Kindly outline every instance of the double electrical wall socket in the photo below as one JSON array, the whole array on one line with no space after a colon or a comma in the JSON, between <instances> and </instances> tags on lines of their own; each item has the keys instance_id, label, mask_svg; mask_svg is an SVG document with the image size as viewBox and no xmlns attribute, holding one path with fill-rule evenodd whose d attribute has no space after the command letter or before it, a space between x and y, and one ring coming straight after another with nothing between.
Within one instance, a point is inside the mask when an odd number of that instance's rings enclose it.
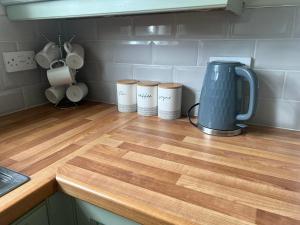
<instances>
[{"instance_id":1,"label":"double electrical wall socket","mask_svg":"<svg viewBox=\"0 0 300 225\"><path fill-rule=\"evenodd\" d=\"M20 51L16 52L4 52L3 55L4 64L6 69L6 72L13 72L29 70L37 68L37 67L36 63L34 59L35 54L34 51Z\"/></svg>"}]
</instances>

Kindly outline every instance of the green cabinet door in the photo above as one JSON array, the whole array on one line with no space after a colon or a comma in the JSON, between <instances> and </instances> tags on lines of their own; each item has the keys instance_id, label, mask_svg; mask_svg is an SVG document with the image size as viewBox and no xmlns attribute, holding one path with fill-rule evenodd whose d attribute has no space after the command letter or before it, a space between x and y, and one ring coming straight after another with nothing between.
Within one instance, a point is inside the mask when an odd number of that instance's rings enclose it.
<instances>
[{"instance_id":1,"label":"green cabinet door","mask_svg":"<svg viewBox=\"0 0 300 225\"><path fill-rule=\"evenodd\" d=\"M81 200L77 199L76 200L76 209L77 215L78 225L139 225L139 224L135 222L121 216L115 214L103 209L91 204Z\"/></svg>"},{"instance_id":2,"label":"green cabinet door","mask_svg":"<svg viewBox=\"0 0 300 225\"><path fill-rule=\"evenodd\" d=\"M49 225L47 212L47 208L44 202L38 206L22 217L12 224L13 225Z\"/></svg>"},{"instance_id":3,"label":"green cabinet door","mask_svg":"<svg viewBox=\"0 0 300 225\"><path fill-rule=\"evenodd\" d=\"M52 225L75 225L77 224L76 220L75 209L75 199L72 197L65 194L61 192L57 192L46 200L47 207L48 211L49 224Z\"/></svg>"}]
</instances>

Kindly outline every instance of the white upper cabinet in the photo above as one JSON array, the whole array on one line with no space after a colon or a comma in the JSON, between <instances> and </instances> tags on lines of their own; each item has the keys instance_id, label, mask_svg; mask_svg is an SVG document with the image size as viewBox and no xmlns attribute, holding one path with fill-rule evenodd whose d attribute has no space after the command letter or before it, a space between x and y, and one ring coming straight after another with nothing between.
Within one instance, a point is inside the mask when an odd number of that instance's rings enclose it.
<instances>
[{"instance_id":1,"label":"white upper cabinet","mask_svg":"<svg viewBox=\"0 0 300 225\"><path fill-rule=\"evenodd\" d=\"M242 12L243 4L243 0L162 0L108 0L50 0L0 0L0 3L6 6L6 12L9 19L14 20L30 20L45 19L68 18L84 17L105 16L140 14L148 13L171 12L178 11L197 10L218 9L222 9L230 11L236 14L240 14Z\"/></svg>"}]
</instances>

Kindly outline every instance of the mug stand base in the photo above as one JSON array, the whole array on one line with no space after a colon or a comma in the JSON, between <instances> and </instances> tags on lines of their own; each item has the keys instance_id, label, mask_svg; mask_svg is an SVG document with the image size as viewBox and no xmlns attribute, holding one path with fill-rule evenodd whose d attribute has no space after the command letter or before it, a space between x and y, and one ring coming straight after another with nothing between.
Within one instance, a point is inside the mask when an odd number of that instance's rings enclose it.
<instances>
[{"instance_id":1,"label":"mug stand base","mask_svg":"<svg viewBox=\"0 0 300 225\"><path fill-rule=\"evenodd\" d=\"M69 99L65 98L63 98L60 102L55 105L55 107L61 109L76 108L78 105L78 103L71 102Z\"/></svg>"}]
</instances>

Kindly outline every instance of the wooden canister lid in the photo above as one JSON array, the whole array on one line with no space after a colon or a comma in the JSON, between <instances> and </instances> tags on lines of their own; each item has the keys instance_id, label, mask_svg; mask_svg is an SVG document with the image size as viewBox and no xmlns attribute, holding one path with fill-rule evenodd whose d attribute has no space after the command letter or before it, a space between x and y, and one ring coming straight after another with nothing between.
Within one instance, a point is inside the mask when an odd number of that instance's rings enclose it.
<instances>
[{"instance_id":1,"label":"wooden canister lid","mask_svg":"<svg viewBox=\"0 0 300 225\"><path fill-rule=\"evenodd\" d=\"M159 83L160 82L152 81L139 81L138 84L140 86L157 86Z\"/></svg>"},{"instance_id":2,"label":"wooden canister lid","mask_svg":"<svg viewBox=\"0 0 300 225\"><path fill-rule=\"evenodd\" d=\"M139 82L136 80L124 79L126 80L118 80L117 83L120 84L135 84Z\"/></svg>"},{"instance_id":3,"label":"wooden canister lid","mask_svg":"<svg viewBox=\"0 0 300 225\"><path fill-rule=\"evenodd\" d=\"M182 84L178 83L161 83L160 85L159 83L159 88L168 89L175 89L183 87L182 86Z\"/></svg>"}]
</instances>

